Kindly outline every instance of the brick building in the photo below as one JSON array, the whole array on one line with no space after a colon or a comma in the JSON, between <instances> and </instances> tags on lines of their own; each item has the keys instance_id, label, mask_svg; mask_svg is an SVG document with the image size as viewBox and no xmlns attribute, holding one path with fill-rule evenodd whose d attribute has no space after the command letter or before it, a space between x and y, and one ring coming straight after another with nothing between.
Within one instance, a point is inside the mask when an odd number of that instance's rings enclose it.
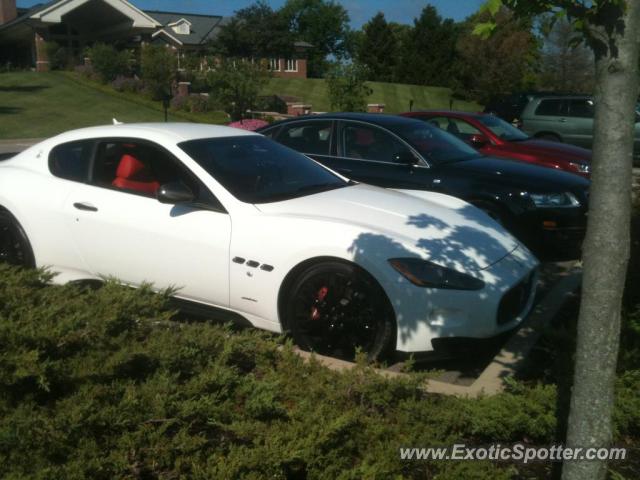
<instances>
[{"instance_id":1,"label":"brick building","mask_svg":"<svg viewBox=\"0 0 640 480\"><path fill-rule=\"evenodd\" d=\"M56 0L29 8L17 8L15 0L0 0L0 65L10 64L20 67L33 67L40 71L47 71L50 66L45 42L54 41L79 59L85 48L97 42L112 43L130 48L134 48L144 43L164 43L177 52L178 60L188 52L202 52L207 44L215 38L228 19L220 16L176 12L142 11L126 0ZM279 58L265 59L276 77L307 77L306 51L313 46L305 42L295 42L295 55L290 58Z\"/></svg>"}]
</instances>

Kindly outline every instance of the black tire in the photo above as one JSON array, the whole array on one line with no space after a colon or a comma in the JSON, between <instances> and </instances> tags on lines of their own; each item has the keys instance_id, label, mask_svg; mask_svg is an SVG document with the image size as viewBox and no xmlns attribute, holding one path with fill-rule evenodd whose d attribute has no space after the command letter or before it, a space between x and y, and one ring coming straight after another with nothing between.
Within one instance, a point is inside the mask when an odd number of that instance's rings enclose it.
<instances>
[{"instance_id":1,"label":"black tire","mask_svg":"<svg viewBox=\"0 0 640 480\"><path fill-rule=\"evenodd\" d=\"M285 299L284 312L285 323L296 344L304 350L351 361L355 358L356 349L360 348L367 356L370 361L380 360L395 350L396 332L395 316L391 305L384 291L373 277L363 270L354 265L338 261L330 261L324 263L312 265L301 272L294 280Z\"/></svg>"},{"instance_id":2,"label":"black tire","mask_svg":"<svg viewBox=\"0 0 640 480\"><path fill-rule=\"evenodd\" d=\"M13 215L4 210L0 210L0 263L6 263L11 265L29 268L35 268L35 259L31 245L23 228Z\"/></svg>"},{"instance_id":3,"label":"black tire","mask_svg":"<svg viewBox=\"0 0 640 480\"><path fill-rule=\"evenodd\" d=\"M555 142L562 143L562 139L557 135L552 133L542 133L544 134L540 134L535 137L536 139L550 141Z\"/></svg>"}]
</instances>

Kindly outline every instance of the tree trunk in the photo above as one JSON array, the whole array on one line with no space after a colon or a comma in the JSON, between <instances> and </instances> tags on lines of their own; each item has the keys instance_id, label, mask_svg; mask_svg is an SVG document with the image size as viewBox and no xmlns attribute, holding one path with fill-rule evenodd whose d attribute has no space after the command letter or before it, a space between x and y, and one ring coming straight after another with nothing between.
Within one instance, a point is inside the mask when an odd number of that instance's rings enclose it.
<instances>
[{"instance_id":1,"label":"tree trunk","mask_svg":"<svg viewBox=\"0 0 640 480\"><path fill-rule=\"evenodd\" d=\"M615 7L604 11L592 24L591 44L596 54L595 119L589 217L583 257L584 263L582 297L578 326L576 360L567 435L567 447L609 447L612 440L612 415L614 403L614 387L620 335L621 305L630 248L630 225L632 162L636 100L638 93L638 33L640 29L640 0L625 0L626 8L622 12ZM607 470L606 461L566 461L563 466L563 480L604 480Z\"/></svg>"}]
</instances>

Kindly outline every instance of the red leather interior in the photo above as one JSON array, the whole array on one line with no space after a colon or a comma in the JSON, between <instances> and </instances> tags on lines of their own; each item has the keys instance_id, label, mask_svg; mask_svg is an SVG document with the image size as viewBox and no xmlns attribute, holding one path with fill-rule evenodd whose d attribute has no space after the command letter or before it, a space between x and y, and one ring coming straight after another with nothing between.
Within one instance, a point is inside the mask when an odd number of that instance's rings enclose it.
<instances>
[{"instance_id":1,"label":"red leather interior","mask_svg":"<svg viewBox=\"0 0 640 480\"><path fill-rule=\"evenodd\" d=\"M129 154L124 154L121 158L117 170L116 177L111 184L115 187L147 194L155 195L160 185L157 181L153 179L150 171L141 161L134 156Z\"/></svg>"},{"instance_id":2,"label":"red leather interior","mask_svg":"<svg viewBox=\"0 0 640 480\"><path fill-rule=\"evenodd\" d=\"M374 143L375 139L372 131L368 129L357 129L356 132L356 144L360 146L369 146Z\"/></svg>"}]
</instances>

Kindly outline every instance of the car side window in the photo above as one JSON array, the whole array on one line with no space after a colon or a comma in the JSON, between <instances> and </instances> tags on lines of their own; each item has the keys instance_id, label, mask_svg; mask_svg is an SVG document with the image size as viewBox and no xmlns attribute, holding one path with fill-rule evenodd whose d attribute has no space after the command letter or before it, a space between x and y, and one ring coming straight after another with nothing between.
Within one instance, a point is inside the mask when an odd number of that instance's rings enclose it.
<instances>
[{"instance_id":1,"label":"car side window","mask_svg":"<svg viewBox=\"0 0 640 480\"><path fill-rule=\"evenodd\" d=\"M259 133L268 138L274 139L279 131L281 127L274 127L266 130L260 131Z\"/></svg>"},{"instance_id":2,"label":"car side window","mask_svg":"<svg viewBox=\"0 0 640 480\"><path fill-rule=\"evenodd\" d=\"M408 150L406 145L389 133L379 128L366 125L353 123L345 125L342 130L342 137L344 149L343 156L349 158L389 162L396 162L400 154Z\"/></svg>"},{"instance_id":3,"label":"car side window","mask_svg":"<svg viewBox=\"0 0 640 480\"><path fill-rule=\"evenodd\" d=\"M204 203L213 207L223 209L220 204L206 187L177 160L160 147L149 143L136 140L108 140L99 143L97 148L92 183L98 186L152 198L156 197L157 192L161 185L174 182L180 182L187 186L193 192L197 202Z\"/></svg>"},{"instance_id":4,"label":"car side window","mask_svg":"<svg viewBox=\"0 0 640 480\"><path fill-rule=\"evenodd\" d=\"M282 144L297 151L308 154L329 155L331 147L332 121L311 121L307 122L297 122L291 125L284 125L277 137L277 141Z\"/></svg>"},{"instance_id":5,"label":"car side window","mask_svg":"<svg viewBox=\"0 0 640 480\"><path fill-rule=\"evenodd\" d=\"M465 141L469 140L473 135L480 135L483 133L468 122L465 121L458 118L442 117L447 123L441 128L461 139Z\"/></svg>"},{"instance_id":6,"label":"car side window","mask_svg":"<svg viewBox=\"0 0 640 480\"><path fill-rule=\"evenodd\" d=\"M569 116L573 117L586 118L594 118L594 105L592 100L588 99L573 99L569 101Z\"/></svg>"},{"instance_id":7,"label":"car side window","mask_svg":"<svg viewBox=\"0 0 640 480\"><path fill-rule=\"evenodd\" d=\"M57 177L78 182L87 182L94 142L89 140L81 141L67 143L54 147L49 154L49 166L51 173Z\"/></svg>"},{"instance_id":8,"label":"car side window","mask_svg":"<svg viewBox=\"0 0 640 480\"><path fill-rule=\"evenodd\" d=\"M563 116L567 114L566 101L559 99L543 99L535 110L535 115L544 116Z\"/></svg>"}]
</instances>

